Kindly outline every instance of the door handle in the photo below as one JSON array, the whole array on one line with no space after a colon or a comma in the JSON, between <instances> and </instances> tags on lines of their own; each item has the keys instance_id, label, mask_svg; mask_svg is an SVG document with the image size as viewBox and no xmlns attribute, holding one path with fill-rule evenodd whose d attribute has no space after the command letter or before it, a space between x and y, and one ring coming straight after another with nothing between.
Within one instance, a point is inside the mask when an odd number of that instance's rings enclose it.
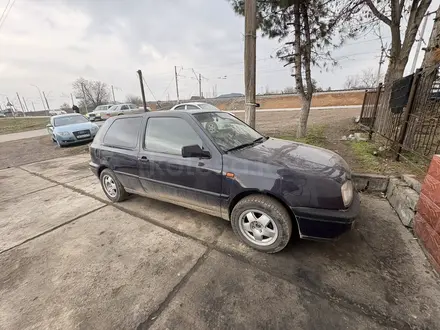
<instances>
[{"instance_id":1,"label":"door handle","mask_svg":"<svg viewBox=\"0 0 440 330\"><path fill-rule=\"evenodd\" d=\"M138 157L139 162L140 161L147 162L149 161L147 157L145 156L140 156L142 157Z\"/></svg>"}]
</instances>

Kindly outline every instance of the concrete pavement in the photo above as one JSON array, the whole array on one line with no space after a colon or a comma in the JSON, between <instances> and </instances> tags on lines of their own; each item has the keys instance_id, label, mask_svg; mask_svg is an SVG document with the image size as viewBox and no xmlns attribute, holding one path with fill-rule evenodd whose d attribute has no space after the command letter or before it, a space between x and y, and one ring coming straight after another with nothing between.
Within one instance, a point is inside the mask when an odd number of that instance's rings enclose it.
<instances>
[{"instance_id":1,"label":"concrete pavement","mask_svg":"<svg viewBox=\"0 0 440 330\"><path fill-rule=\"evenodd\" d=\"M35 130L22 132L16 133L4 134L0 135L0 143L11 141L35 137L43 136L48 134L46 129L38 129L40 130Z\"/></svg>"},{"instance_id":2,"label":"concrete pavement","mask_svg":"<svg viewBox=\"0 0 440 330\"><path fill-rule=\"evenodd\" d=\"M239 242L226 221L169 204L134 196L122 203L112 204L104 197L98 181L87 169L87 156L73 156L0 171L0 311L0 328L11 329L49 328L120 329L226 329L440 329L440 284L414 237L403 227L386 200L363 194L361 215L354 230L333 243L320 243L307 241L291 242L285 250L274 255L260 253Z\"/></svg>"}]
</instances>

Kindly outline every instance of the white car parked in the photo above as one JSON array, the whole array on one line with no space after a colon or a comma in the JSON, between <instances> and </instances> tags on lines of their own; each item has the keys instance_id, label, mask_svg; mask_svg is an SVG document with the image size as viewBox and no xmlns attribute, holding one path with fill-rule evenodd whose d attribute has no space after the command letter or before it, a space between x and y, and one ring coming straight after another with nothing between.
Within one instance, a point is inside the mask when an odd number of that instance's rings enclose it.
<instances>
[{"instance_id":1,"label":"white car parked","mask_svg":"<svg viewBox=\"0 0 440 330\"><path fill-rule=\"evenodd\" d=\"M184 103L176 105L172 108L169 110L178 110L176 111L183 110L189 111L192 110L198 110L217 111L221 111L221 110L214 106L210 104L202 102L191 102L189 103ZM205 123L205 128L208 132L213 133L217 132L219 130L225 129L228 125L227 121L222 121L222 123L220 124L214 121L209 121ZM232 113L228 112L230 114L234 116L236 116Z\"/></svg>"},{"instance_id":2,"label":"white car parked","mask_svg":"<svg viewBox=\"0 0 440 330\"><path fill-rule=\"evenodd\" d=\"M101 118L103 119L107 119L111 117L116 116L127 114L131 114L142 113L144 112L143 108L139 108L137 105L131 104L116 104L118 105L114 105L107 110L102 112L101 113Z\"/></svg>"}]
</instances>

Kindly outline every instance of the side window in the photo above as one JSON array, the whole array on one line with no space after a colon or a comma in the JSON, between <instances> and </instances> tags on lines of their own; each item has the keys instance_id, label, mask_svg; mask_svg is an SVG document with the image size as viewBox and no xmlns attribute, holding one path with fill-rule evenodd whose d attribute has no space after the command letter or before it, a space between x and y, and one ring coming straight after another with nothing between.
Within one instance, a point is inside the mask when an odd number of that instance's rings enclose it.
<instances>
[{"instance_id":1,"label":"side window","mask_svg":"<svg viewBox=\"0 0 440 330\"><path fill-rule=\"evenodd\" d=\"M126 105L123 105L121 108L121 110L127 110L130 108Z\"/></svg>"},{"instance_id":2,"label":"side window","mask_svg":"<svg viewBox=\"0 0 440 330\"><path fill-rule=\"evenodd\" d=\"M177 110L184 110L185 109L185 105L180 105L182 106L178 106L174 109Z\"/></svg>"},{"instance_id":3,"label":"side window","mask_svg":"<svg viewBox=\"0 0 440 330\"><path fill-rule=\"evenodd\" d=\"M187 105L187 108L185 109L192 110L199 109L197 106L193 105Z\"/></svg>"},{"instance_id":4,"label":"side window","mask_svg":"<svg viewBox=\"0 0 440 330\"><path fill-rule=\"evenodd\" d=\"M115 120L110 127L107 132L105 136L103 141L104 145L123 148L127 148L131 149L136 147L138 138L138 134L142 121L142 117L137 117L133 118L123 118Z\"/></svg>"},{"instance_id":5,"label":"side window","mask_svg":"<svg viewBox=\"0 0 440 330\"><path fill-rule=\"evenodd\" d=\"M130 109L131 109L135 110L139 108L135 105L130 105Z\"/></svg>"},{"instance_id":6,"label":"side window","mask_svg":"<svg viewBox=\"0 0 440 330\"><path fill-rule=\"evenodd\" d=\"M165 117L161 118L149 118L145 136L145 150L164 153L175 155L181 155L181 150L183 146L196 145L196 144L202 147L202 140L193 128L184 120L180 118Z\"/></svg>"}]
</instances>

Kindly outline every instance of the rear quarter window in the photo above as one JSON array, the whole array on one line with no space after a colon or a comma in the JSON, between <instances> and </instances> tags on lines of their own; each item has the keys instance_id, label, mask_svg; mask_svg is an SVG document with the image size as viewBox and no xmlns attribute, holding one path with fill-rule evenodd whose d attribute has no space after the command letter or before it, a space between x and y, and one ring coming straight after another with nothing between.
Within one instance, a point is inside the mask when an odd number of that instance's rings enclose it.
<instances>
[{"instance_id":1,"label":"rear quarter window","mask_svg":"<svg viewBox=\"0 0 440 330\"><path fill-rule=\"evenodd\" d=\"M139 129L140 129L142 122L142 117L131 117L129 118L119 118L115 120L108 129L104 137L103 142L104 145L120 148L128 149L132 149L137 146Z\"/></svg>"}]
</instances>

